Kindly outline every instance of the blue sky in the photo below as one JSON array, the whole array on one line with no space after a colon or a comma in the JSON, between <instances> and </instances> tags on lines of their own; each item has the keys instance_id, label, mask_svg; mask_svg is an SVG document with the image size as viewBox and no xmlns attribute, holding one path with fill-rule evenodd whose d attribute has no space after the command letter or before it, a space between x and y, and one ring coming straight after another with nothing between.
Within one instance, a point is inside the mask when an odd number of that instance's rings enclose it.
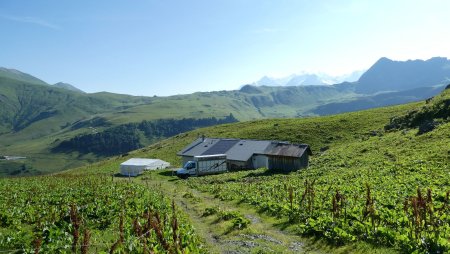
<instances>
[{"instance_id":1,"label":"blue sky","mask_svg":"<svg viewBox=\"0 0 450 254\"><path fill-rule=\"evenodd\" d=\"M385 0L371 1L331 0L327 1L301 0L206 0L202 1L140 0L127 1L103 0L92 1L88 0L70 1L66 0L0 0L0 66L17 69L40 78L49 83L66 82L88 92L106 91L137 95L161 95L184 94L199 91L231 90L255 81L265 75L279 77L303 71L322 72L337 75L368 68L383 55L395 60L426 59L436 56L450 57L450 38L448 26L450 22L450 1L442 0Z\"/></svg>"}]
</instances>

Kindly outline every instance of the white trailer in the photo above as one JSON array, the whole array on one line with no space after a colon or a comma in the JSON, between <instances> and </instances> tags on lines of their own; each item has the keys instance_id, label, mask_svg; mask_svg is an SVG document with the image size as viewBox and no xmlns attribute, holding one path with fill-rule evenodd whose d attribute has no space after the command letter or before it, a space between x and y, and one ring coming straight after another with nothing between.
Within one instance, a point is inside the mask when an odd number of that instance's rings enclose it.
<instances>
[{"instance_id":1,"label":"white trailer","mask_svg":"<svg viewBox=\"0 0 450 254\"><path fill-rule=\"evenodd\" d=\"M146 170L151 170L164 169L170 167L170 163L164 161L159 159L134 158L132 158L120 164L120 173L125 176L137 176L142 173Z\"/></svg>"},{"instance_id":2,"label":"white trailer","mask_svg":"<svg viewBox=\"0 0 450 254\"><path fill-rule=\"evenodd\" d=\"M180 169L176 171L178 176L182 178L186 178L189 176L197 176L215 174L226 172L228 170L227 165L227 160L225 154L215 154L213 155L194 156L193 160L188 162Z\"/></svg>"}]
</instances>

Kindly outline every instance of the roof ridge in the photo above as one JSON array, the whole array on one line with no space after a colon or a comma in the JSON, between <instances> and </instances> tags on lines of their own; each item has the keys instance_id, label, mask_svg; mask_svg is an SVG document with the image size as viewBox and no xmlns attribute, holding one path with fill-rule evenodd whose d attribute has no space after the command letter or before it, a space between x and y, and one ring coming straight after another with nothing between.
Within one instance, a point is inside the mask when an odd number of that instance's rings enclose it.
<instances>
[{"instance_id":1,"label":"roof ridge","mask_svg":"<svg viewBox=\"0 0 450 254\"><path fill-rule=\"evenodd\" d=\"M251 139L235 138L231 138L215 137L205 137L205 139L209 138L209 139L226 140L231 140L248 141L261 141L276 142L281 143L286 142L290 143L290 141L276 140L260 139Z\"/></svg>"}]
</instances>

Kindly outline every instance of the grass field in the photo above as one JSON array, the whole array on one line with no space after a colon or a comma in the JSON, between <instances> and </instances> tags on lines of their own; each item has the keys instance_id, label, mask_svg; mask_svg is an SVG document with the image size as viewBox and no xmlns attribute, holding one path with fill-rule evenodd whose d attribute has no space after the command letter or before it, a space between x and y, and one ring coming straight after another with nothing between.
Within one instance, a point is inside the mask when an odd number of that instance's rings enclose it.
<instances>
[{"instance_id":1,"label":"grass field","mask_svg":"<svg viewBox=\"0 0 450 254\"><path fill-rule=\"evenodd\" d=\"M450 90L446 90L443 94L430 101L330 116L298 119L272 119L243 122L205 128L178 135L124 156L114 157L101 162L63 172L50 177L79 177L89 179L103 179L117 173L120 163L131 157L159 158L168 161L175 166L181 166L176 153L199 136L278 140L309 144L313 151L309 168L286 174L261 169L179 180L172 176L170 171L152 172L131 180L120 178L115 180L125 180L130 185L147 185L143 193L158 189L162 195L176 201L181 212L190 216L189 221L210 251L237 250L245 253L296 252L339 253L388 253L397 252L442 253L450 250L450 176L450 125L448 121ZM3 190L13 189L17 193L40 178L2 179ZM414 124L417 119L429 121L430 116L436 124L434 129L420 135ZM10 212L3 212L2 218L16 218L15 226L24 227L26 222ZM405 124L396 129L385 130L391 119L401 119ZM24 246L30 248L30 233L24 233ZM3 236L12 230L8 225L2 227ZM17 209L11 202L7 209ZM292 243L304 248L291 248Z\"/></svg>"},{"instance_id":2,"label":"grass field","mask_svg":"<svg viewBox=\"0 0 450 254\"><path fill-rule=\"evenodd\" d=\"M106 157L91 155L81 155L74 153L53 153L50 149L62 141L70 139L77 135L103 131L109 127L129 123L137 123L144 120L149 121L161 119L204 118L212 117L221 118L232 114L241 121L274 117L293 117L305 115L308 110L325 103L350 98L354 96L351 91L344 91L331 87L319 87L315 88L301 87L282 88L264 87L257 88L253 87L251 91L230 91L208 92L162 97L141 97L108 93L104 92L91 94L80 93L54 87L30 78L25 75L15 79L9 75L0 74L0 145L0 155L19 156L27 157L25 161L15 163L20 167L27 167L29 171L20 171L25 175L55 172L100 160ZM0 176L8 176L11 171L18 172L0 162Z\"/></svg>"},{"instance_id":3,"label":"grass field","mask_svg":"<svg viewBox=\"0 0 450 254\"><path fill-rule=\"evenodd\" d=\"M8 176L12 171L22 175L45 174L79 166L107 158L98 154L56 153L52 149L62 142L76 136L102 132L108 128L129 123L138 123L144 120L151 121L160 119L205 118L211 117L222 118L231 114L240 121L250 121L261 119L304 117L356 110L411 101L429 97L439 92L443 87L427 87L395 93L385 93L374 95L363 95L354 93L356 84L348 83L330 86L301 86L273 87L245 85L240 90L226 91L202 92L164 97L155 96L151 97L133 96L103 92L90 94L72 91L50 85L29 75L15 71L0 69L0 155L19 156L27 157L25 161L15 163L12 167L0 162L0 176ZM288 137L293 140L305 139L302 133L299 137ZM28 168L27 170L18 171L14 168ZM150 138L151 142L164 137Z\"/></svg>"}]
</instances>

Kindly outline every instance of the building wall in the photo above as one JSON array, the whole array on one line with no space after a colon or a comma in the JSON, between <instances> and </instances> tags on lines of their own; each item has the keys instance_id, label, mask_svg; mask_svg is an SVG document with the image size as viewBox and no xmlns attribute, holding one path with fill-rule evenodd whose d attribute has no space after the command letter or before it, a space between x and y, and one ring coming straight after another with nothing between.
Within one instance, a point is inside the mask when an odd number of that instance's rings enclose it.
<instances>
[{"instance_id":1,"label":"building wall","mask_svg":"<svg viewBox=\"0 0 450 254\"><path fill-rule=\"evenodd\" d=\"M305 152L300 159L301 159L301 168L307 168L309 165L309 154L306 152Z\"/></svg>"},{"instance_id":2,"label":"building wall","mask_svg":"<svg viewBox=\"0 0 450 254\"><path fill-rule=\"evenodd\" d=\"M227 160L227 164L228 170L237 170L248 169L252 169L252 167L251 158L250 160L245 162L243 161L241 161Z\"/></svg>"},{"instance_id":3,"label":"building wall","mask_svg":"<svg viewBox=\"0 0 450 254\"><path fill-rule=\"evenodd\" d=\"M266 155L253 155L252 158L252 163L253 169L262 168L268 168L269 165L268 158Z\"/></svg>"},{"instance_id":4,"label":"building wall","mask_svg":"<svg viewBox=\"0 0 450 254\"><path fill-rule=\"evenodd\" d=\"M308 167L309 160L309 156L306 151L300 158L292 157L275 156L261 155L253 155L247 162L239 161L227 160L227 166L228 170L256 169L258 168L265 167L272 170L288 171L292 171ZM193 156L182 156L182 167L187 162L193 160Z\"/></svg>"},{"instance_id":5,"label":"building wall","mask_svg":"<svg viewBox=\"0 0 450 254\"><path fill-rule=\"evenodd\" d=\"M269 163L269 167L267 167L271 170L280 171L294 171L302 168L306 168L308 165L308 154L304 153L301 158L295 157L271 156L270 155L268 161Z\"/></svg>"},{"instance_id":6,"label":"building wall","mask_svg":"<svg viewBox=\"0 0 450 254\"><path fill-rule=\"evenodd\" d=\"M227 160L227 169L230 170L250 169L254 168L253 167L253 166L250 158L250 160L245 162L241 161L239 161ZM195 160L194 159L194 157L188 156L183 156L182 159L182 166L183 166L189 161Z\"/></svg>"},{"instance_id":7,"label":"building wall","mask_svg":"<svg viewBox=\"0 0 450 254\"><path fill-rule=\"evenodd\" d=\"M143 173L145 166L126 165L121 165L120 167L120 171L121 175L128 176L137 176L142 173Z\"/></svg>"}]
</instances>

